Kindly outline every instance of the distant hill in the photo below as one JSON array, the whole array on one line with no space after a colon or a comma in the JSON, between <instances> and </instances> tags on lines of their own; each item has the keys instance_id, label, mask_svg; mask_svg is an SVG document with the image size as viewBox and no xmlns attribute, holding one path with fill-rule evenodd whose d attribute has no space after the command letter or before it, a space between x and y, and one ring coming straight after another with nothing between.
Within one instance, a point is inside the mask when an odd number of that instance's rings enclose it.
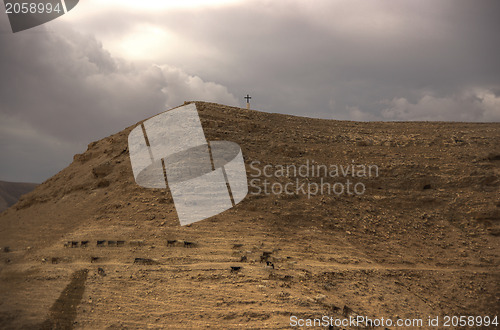
<instances>
[{"instance_id":1,"label":"distant hill","mask_svg":"<svg viewBox=\"0 0 500 330\"><path fill-rule=\"evenodd\" d=\"M21 196L27 193L32 191L38 184L33 183L29 183L13 182L0 181L0 213L17 202Z\"/></svg>"}]
</instances>

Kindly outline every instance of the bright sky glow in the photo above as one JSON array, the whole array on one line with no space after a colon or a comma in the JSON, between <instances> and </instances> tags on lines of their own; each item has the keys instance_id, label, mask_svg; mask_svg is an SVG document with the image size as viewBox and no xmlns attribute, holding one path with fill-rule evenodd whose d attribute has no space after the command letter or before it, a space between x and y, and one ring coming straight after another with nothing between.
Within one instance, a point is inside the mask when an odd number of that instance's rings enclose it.
<instances>
[{"instance_id":1,"label":"bright sky glow","mask_svg":"<svg viewBox=\"0 0 500 330\"><path fill-rule=\"evenodd\" d=\"M82 26L86 26L88 33L95 34L105 47L114 55L128 60L146 62L156 62L168 59L171 51L181 49L187 51L196 49L200 50L201 45L194 46L191 41L181 39L178 34L152 22L142 21L132 21L127 30L122 32L116 31L102 30L100 26L89 26L87 22L100 17L105 13L112 15L118 12L122 13L147 13L167 12L171 10L214 8L241 4L245 0L116 0L86 0L80 2L77 9L72 11L60 18L60 21L70 21L77 29ZM211 54L215 50L204 49L205 54Z\"/></svg>"},{"instance_id":2,"label":"bright sky glow","mask_svg":"<svg viewBox=\"0 0 500 330\"><path fill-rule=\"evenodd\" d=\"M149 60L154 61L158 55L165 51L164 45L174 46L178 46L178 41L173 33L169 33L165 30L152 25L144 25L140 24L132 33L128 34L121 39L109 44L118 53L125 58L133 60Z\"/></svg>"},{"instance_id":3,"label":"bright sky glow","mask_svg":"<svg viewBox=\"0 0 500 330\"><path fill-rule=\"evenodd\" d=\"M89 2L99 6L106 7L112 6L146 11L179 8L219 7L220 6L236 4L242 2L241 0L139 0L90 0Z\"/></svg>"}]
</instances>

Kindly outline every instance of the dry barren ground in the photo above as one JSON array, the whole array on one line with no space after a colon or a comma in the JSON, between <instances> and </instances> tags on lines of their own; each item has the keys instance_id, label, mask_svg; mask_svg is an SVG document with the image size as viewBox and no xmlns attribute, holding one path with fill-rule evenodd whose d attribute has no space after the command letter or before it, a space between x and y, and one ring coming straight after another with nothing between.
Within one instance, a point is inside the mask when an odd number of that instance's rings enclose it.
<instances>
[{"instance_id":1,"label":"dry barren ground","mask_svg":"<svg viewBox=\"0 0 500 330\"><path fill-rule=\"evenodd\" d=\"M292 314L301 318L316 318L326 315L339 318L360 315L376 318L423 318L450 315L497 315L500 308L500 124L419 122L405 123L331 121L249 111L210 103L196 102L208 140L229 140L239 144L243 151L249 180L267 164L374 164L379 168L379 176L359 179L367 188L363 195L332 194L250 195L234 208L209 219L180 228L170 192L158 189L145 189L136 185L132 176L126 138L133 127L91 144L85 153L76 155L72 164L25 196L15 205L0 215L0 248L9 247L8 252L0 251L0 328L150 329L159 328L288 328ZM270 182L321 182L319 177L275 177ZM263 253L274 264L274 270L261 261ZM346 182L346 178L326 178L332 181Z\"/></svg>"}]
</instances>

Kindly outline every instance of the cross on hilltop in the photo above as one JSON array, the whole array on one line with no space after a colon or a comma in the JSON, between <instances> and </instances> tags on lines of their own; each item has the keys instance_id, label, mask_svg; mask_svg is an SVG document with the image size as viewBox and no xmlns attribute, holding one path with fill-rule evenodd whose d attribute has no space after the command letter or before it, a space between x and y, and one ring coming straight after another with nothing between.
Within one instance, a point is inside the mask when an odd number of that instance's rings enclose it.
<instances>
[{"instance_id":1,"label":"cross on hilltop","mask_svg":"<svg viewBox=\"0 0 500 330\"><path fill-rule=\"evenodd\" d=\"M247 103L247 109L250 109L250 101L251 97L247 94L244 98L246 99Z\"/></svg>"}]
</instances>

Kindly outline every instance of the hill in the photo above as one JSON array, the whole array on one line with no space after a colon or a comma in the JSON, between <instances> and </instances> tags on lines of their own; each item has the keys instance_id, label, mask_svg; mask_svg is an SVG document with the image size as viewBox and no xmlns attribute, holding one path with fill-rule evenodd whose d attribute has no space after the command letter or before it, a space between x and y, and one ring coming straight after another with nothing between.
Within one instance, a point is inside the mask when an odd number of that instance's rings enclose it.
<instances>
[{"instance_id":1,"label":"hill","mask_svg":"<svg viewBox=\"0 0 500 330\"><path fill-rule=\"evenodd\" d=\"M37 185L33 183L26 183L12 182L0 181L0 213L17 202L21 196L33 190Z\"/></svg>"},{"instance_id":2,"label":"hill","mask_svg":"<svg viewBox=\"0 0 500 330\"><path fill-rule=\"evenodd\" d=\"M39 186L0 216L0 247L9 247L8 252L0 252L0 328L50 328L56 326L94 329L234 327L289 328L291 315L302 319L326 316L337 318L356 316L421 319L426 323L428 316L477 315L495 315L500 309L500 123L394 122L356 122L314 119L244 110L212 103L195 102L208 140L226 140L238 143L243 152L251 193L232 209L189 226L180 226L169 190L142 188L134 182L127 143L128 134L136 125L89 145L86 153L75 155L72 164ZM312 193L316 183L346 188L348 179L363 194ZM263 193L265 181L276 189L290 183L296 188L289 193ZM314 167L321 172L279 174L281 169L294 169L289 165ZM358 171L374 165L379 169L377 175L363 176ZM356 174L341 175L348 168L354 168ZM319 165L327 165L329 171L326 176ZM266 259L272 262L274 269L265 263ZM340 175L329 173L339 168Z\"/></svg>"}]
</instances>

